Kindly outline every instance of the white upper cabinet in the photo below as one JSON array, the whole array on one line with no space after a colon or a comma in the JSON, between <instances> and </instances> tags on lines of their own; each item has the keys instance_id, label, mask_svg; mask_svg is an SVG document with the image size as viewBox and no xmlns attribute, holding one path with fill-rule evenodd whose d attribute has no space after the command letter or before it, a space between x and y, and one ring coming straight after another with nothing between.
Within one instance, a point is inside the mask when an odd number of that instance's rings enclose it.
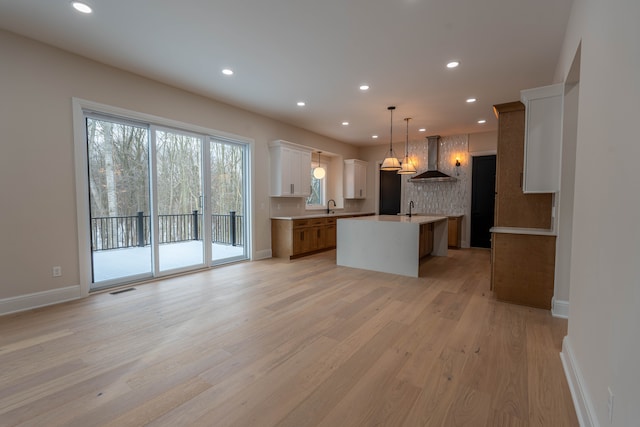
<instances>
[{"instance_id":1,"label":"white upper cabinet","mask_svg":"<svg viewBox=\"0 0 640 427\"><path fill-rule=\"evenodd\" d=\"M563 84L554 85L521 91L521 100L525 106L526 120L523 183L523 193L551 193L559 191L560 185L561 152L562 132L563 97Z\"/></svg>"},{"instance_id":2,"label":"white upper cabinet","mask_svg":"<svg viewBox=\"0 0 640 427\"><path fill-rule=\"evenodd\" d=\"M367 162L355 159L344 160L344 199L366 199L367 173Z\"/></svg>"},{"instance_id":3,"label":"white upper cabinet","mask_svg":"<svg viewBox=\"0 0 640 427\"><path fill-rule=\"evenodd\" d=\"M269 143L269 147L271 162L271 196L280 197L308 197L311 193L311 150L293 143L281 140L277 140Z\"/></svg>"}]
</instances>

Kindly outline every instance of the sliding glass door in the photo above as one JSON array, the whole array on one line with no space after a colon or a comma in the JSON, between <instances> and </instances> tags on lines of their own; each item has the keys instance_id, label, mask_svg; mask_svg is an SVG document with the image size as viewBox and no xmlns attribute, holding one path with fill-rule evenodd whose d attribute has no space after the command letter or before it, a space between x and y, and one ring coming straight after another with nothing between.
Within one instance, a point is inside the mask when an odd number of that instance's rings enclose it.
<instances>
[{"instance_id":1,"label":"sliding glass door","mask_svg":"<svg viewBox=\"0 0 640 427\"><path fill-rule=\"evenodd\" d=\"M99 289L150 278L248 258L247 243L247 145L220 138L97 114L85 112L91 251L91 289Z\"/></svg>"},{"instance_id":2,"label":"sliding glass door","mask_svg":"<svg viewBox=\"0 0 640 427\"><path fill-rule=\"evenodd\" d=\"M212 191L210 201L212 243L211 258L212 264L217 264L247 258L246 229L247 222L246 217L246 146L219 139L211 139L210 144L210 187Z\"/></svg>"},{"instance_id":3,"label":"sliding glass door","mask_svg":"<svg viewBox=\"0 0 640 427\"><path fill-rule=\"evenodd\" d=\"M88 116L86 123L89 184L92 279L94 283L112 283L124 277L132 279L150 277L153 270L150 240L149 133L146 126L129 122L96 116Z\"/></svg>"},{"instance_id":4,"label":"sliding glass door","mask_svg":"<svg viewBox=\"0 0 640 427\"><path fill-rule=\"evenodd\" d=\"M154 232L158 256L158 271L163 272L195 266L202 266L204 262L204 240L207 236L203 229L202 201L203 197L202 160L203 137L172 130L154 128L155 166L154 206L156 206L154 218Z\"/></svg>"}]
</instances>

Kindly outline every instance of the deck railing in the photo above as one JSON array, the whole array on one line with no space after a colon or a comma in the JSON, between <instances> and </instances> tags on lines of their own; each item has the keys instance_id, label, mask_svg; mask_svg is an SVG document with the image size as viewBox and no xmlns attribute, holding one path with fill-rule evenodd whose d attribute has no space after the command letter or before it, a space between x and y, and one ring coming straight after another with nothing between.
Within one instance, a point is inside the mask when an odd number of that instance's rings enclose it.
<instances>
[{"instance_id":1,"label":"deck railing","mask_svg":"<svg viewBox=\"0 0 640 427\"><path fill-rule=\"evenodd\" d=\"M96 251L134 247L143 247L151 244L150 216L138 211L137 215L130 216L97 217L91 219L91 236L92 250ZM159 244L172 243L202 239L202 214L196 210L189 214L158 215L159 239ZM212 243L223 244L237 246L243 246L244 239L243 224L243 216L232 211L228 214L212 214L211 218L212 230Z\"/></svg>"}]
</instances>

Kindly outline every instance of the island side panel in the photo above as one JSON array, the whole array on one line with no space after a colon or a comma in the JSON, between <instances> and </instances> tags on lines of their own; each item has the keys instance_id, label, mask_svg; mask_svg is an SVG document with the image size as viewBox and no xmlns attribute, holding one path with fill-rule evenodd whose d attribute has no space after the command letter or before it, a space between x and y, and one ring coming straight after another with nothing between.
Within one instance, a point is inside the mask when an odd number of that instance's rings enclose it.
<instances>
[{"instance_id":1,"label":"island side panel","mask_svg":"<svg viewBox=\"0 0 640 427\"><path fill-rule=\"evenodd\" d=\"M337 244L337 250L336 261L338 265L415 277L419 276L419 224L379 221L370 221L354 219L338 219Z\"/></svg>"}]
</instances>

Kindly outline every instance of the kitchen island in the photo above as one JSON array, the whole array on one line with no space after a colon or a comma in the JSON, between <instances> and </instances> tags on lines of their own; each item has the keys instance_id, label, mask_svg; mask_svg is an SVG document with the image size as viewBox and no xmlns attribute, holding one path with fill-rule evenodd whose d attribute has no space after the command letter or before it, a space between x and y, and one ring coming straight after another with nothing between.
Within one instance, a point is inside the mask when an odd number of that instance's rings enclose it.
<instances>
[{"instance_id":1,"label":"kitchen island","mask_svg":"<svg viewBox=\"0 0 640 427\"><path fill-rule=\"evenodd\" d=\"M337 252L336 259L338 265L415 277L419 277L420 255L446 256L448 244L448 218L444 216L417 216L378 215L337 220Z\"/></svg>"}]
</instances>

